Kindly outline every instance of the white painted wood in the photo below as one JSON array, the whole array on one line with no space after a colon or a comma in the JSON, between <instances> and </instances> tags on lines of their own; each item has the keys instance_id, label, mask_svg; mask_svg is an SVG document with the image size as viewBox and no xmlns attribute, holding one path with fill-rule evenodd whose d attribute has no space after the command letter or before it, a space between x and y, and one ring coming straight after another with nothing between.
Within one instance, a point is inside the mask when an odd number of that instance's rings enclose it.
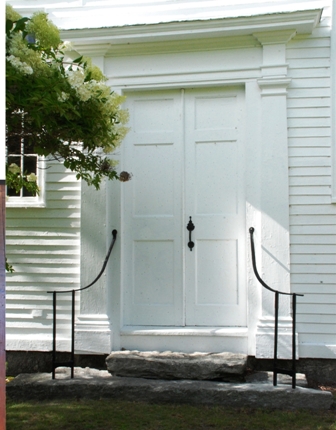
<instances>
[{"instance_id":1,"label":"white painted wood","mask_svg":"<svg viewBox=\"0 0 336 430\"><path fill-rule=\"evenodd\" d=\"M124 327L121 332L122 344L125 349L140 349L145 351L153 350L154 345L157 351L181 351L188 352L229 351L236 352L247 351L248 347L248 332L247 328L243 328L233 327L229 328L207 327L171 327L167 328L159 327L153 327L144 329L139 327Z\"/></svg>"},{"instance_id":2,"label":"white painted wood","mask_svg":"<svg viewBox=\"0 0 336 430\"><path fill-rule=\"evenodd\" d=\"M331 204L332 164L330 67L331 1L288 0L266 1L219 1L210 8L208 2L148 2L124 15L127 6L118 2L100 2L93 7L92 2L68 3L16 0L9 0L25 14L43 6L61 28L82 27L78 31L62 33L63 37L72 38L80 51L99 57L112 86L120 91L146 89L174 89L237 84L246 87L247 173L246 200L247 226L256 226L257 256L263 276L289 289L289 281L282 271L291 264L290 289L307 295L298 304L300 357L336 358L335 335L336 330L335 287L335 205ZM7 210L7 253L30 270L29 275L22 271L8 277L8 349L48 349L50 344L50 303L45 297L45 288L67 288L78 283L78 273L61 273L63 267L69 269L74 257L74 272L78 270L80 217L78 184L72 175L55 167L48 171L47 189L48 209ZM82 320L83 324L97 323L105 334L91 332L101 340L93 346L99 350L104 342L110 342L108 317L112 317L113 347L177 347L183 343L181 333L169 337L159 330L153 334L139 334L136 328L130 333L118 333L125 317L119 313L125 302L118 286L128 281L127 265L112 257L111 268L107 275L107 291L102 291L107 309L93 297L81 305L101 314L88 312ZM228 341L225 334L212 343L211 336L187 337L186 349L193 351L200 343L211 350L211 345L248 349L251 354L255 353L255 335L259 314L264 314L260 325L271 324L272 300L262 295L248 264L248 337ZM174 187L183 183L184 177L174 165L173 180L159 182L165 186L165 198L153 198L152 209L157 212L157 231L178 230L177 240L166 236L155 242L158 252L150 255L156 271L153 275L160 277L162 263L158 256L184 238L187 219L178 227L168 209L173 195L181 208L183 200ZM119 187L108 183L107 232L100 232L99 249L104 249L103 236L109 237L111 229L117 225L119 233L116 251L124 253L128 245L123 240L128 218L120 219ZM146 232L140 222L149 207L139 198L133 202L140 215L135 221L139 235L135 251L143 257L134 267L142 282L147 283L142 270L146 265L143 249L157 232ZM276 53L270 46L261 49L259 40L265 45L265 39L252 33L267 31L268 25L277 31L297 28L297 34ZM147 175L142 184L141 194L156 193L155 187L146 187L146 183L172 171L167 141L163 146L164 169L156 170L147 165L139 173ZM323 7L322 21L314 28L312 14L303 11ZM280 160L288 159L288 175L285 164L281 164L282 179L272 179ZM280 112L281 134L288 124L288 135L285 139L279 138L276 120ZM132 21L145 24L166 21L163 26L126 26ZM97 29L103 25L102 16L111 27L114 18L118 29ZM164 315L173 326L181 323L175 315ZM68 301L64 299L62 321L66 321ZM89 269L90 255L84 255L82 264ZM155 145L148 145L148 155L151 160ZM182 255L177 251L174 256L182 267ZM55 258L53 265L43 254L47 248L47 254ZM67 347L67 335L65 331L60 345ZM313 337L311 324L320 322ZM135 186L132 182L123 185L124 191ZM52 274L39 273L39 264L44 272L51 268ZM179 103L173 113L181 112L182 107ZM288 206L291 217L287 224L286 215ZM298 34L308 27L305 18L310 29L306 34ZM187 250L187 257L198 255ZM280 42L278 33L272 42ZM166 292L167 303L173 297ZM91 206L88 198L84 210ZM280 201L276 190L282 191ZM285 12L302 11L293 15ZM85 332L83 343L89 338ZM272 97L278 97L276 105Z\"/></svg>"},{"instance_id":3,"label":"white painted wood","mask_svg":"<svg viewBox=\"0 0 336 430\"><path fill-rule=\"evenodd\" d=\"M335 26L336 18L336 4L335 0L333 0L332 7L332 14L331 37L331 48L330 52L331 70L331 96L333 101L331 109L332 145L331 143L332 151L332 157L331 161L332 165L332 180L331 197L332 203L336 203L336 106L335 102L336 94L336 56L335 52L336 48L336 24Z\"/></svg>"},{"instance_id":4,"label":"white painted wood","mask_svg":"<svg viewBox=\"0 0 336 430\"><path fill-rule=\"evenodd\" d=\"M336 260L335 235L336 217L335 207L330 205L331 177L330 100L330 84L324 80L330 77L328 48L330 44L330 33L325 30L330 23L324 20L312 40L308 38L304 43L305 48L300 50L301 40L293 40L288 47L289 74L297 84L288 90L288 101L290 122L289 137L290 193L291 213L296 215L291 218L291 282L292 290L306 295L300 299L298 307L298 316L300 336L300 356L310 356L330 358L335 356L335 341L330 334L336 332L336 307L333 293L336 276ZM331 292L332 296L326 296L325 292ZM300 75L308 78L302 81ZM325 64L324 70L318 66ZM305 118L306 124L301 121ZM323 322L327 325L317 324ZM316 335L311 334L312 330Z\"/></svg>"},{"instance_id":5,"label":"white painted wood","mask_svg":"<svg viewBox=\"0 0 336 430\"><path fill-rule=\"evenodd\" d=\"M9 2L22 13L29 15L37 10L44 9L57 26L65 29L92 28L127 26L139 24L151 24L197 20L207 20L225 17L232 18L245 16L250 17L265 14L277 14L283 12L293 12L321 8L330 1L312 0L279 0L275 1L265 0L242 0L238 1L226 0L195 1L185 0L177 2L170 0L143 1L133 0L126 3L115 0L77 2L77 1L66 2L48 1L39 0L32 3L30 0L9 0Z\"/></svg>"},{"instance_id":6,"label":"white painted wood","mask_svg":"<svg viewBox=\"0 0 336 430\"><path fill-rule=\"evenodd\" d=\"M125 240L124 263L125 325L228 326L246 326L245 245L244 164L242 137L238 133L242 129L243 91L232 89L194 90L128 94L133 129L125 142L125 164L130 166L133 176L132 183L125 192L124 225ZM186 225L191 215L196 227L191 239L195 241L195 248L192 252L187 248L188 236Z\"/></svg>"},{"instance_id":7,"label":"white painted wood","mask_svg":"<svg viewBox=\"0 0 336 430\"><path fill-rule=\"evenodd\" d=\"M295 263L300 264L320 264L318 263L327 264L333 264L335 263L335 259L333 254L325 254L319 255L321 254L309 255L311 254L306 255L306 254L302 255L298 255L292 254L292 263L295 264Z\"/></svg>"},{"instance_id":8,"label":"white painted wood","mask_svg":"<svg viewBox=\"0 0 336 430\"><path fill-rule=\"evenodd\" d=\"M185 250L186 292L186 325L246 326L245 245L245 211L244 142L242 132L244 127L243 118L244 102L242 89L214 90L193 90L185 94L185 151L186 155L185 224L191 215L196 229L192 232L192 238L195 243L193 251Z\"/></svg>"},{"instance_id":9,"label":"white painted wood","mask_svg":"<svg viewBox=\"0 0 336 430\"><path fill-rule=\"evenodd\" d=\"M103 181L98 191L83 182L81 189L81 237L80 250L81 256L86 256L86 258L81 258L80 277L80 283L81 287L85 287L93 282L101 271L112 236L111 231L106 230L106 182ZM107 314L106 291L106 273L103 273L99 280L91 287L77 294L77 300L79 303L79 311L76 315L76 325L75 348L78 353L107 353L111 350L110 333L110 327L109 318Z\"/></svg>"},{"instance_id":10,"label":"white painted wood","mask_svg":"<svg viewBox=\"0 0 336 430\"><path fill-rule=\"evenodd\" d=\"M324 323L328 324L330 320L330 315L328 314L323 315L319 314L308 313L306 314L302 314L298 316L298 323L302 323L315 324L319 325L320 323ZM332 329L333 328L329 326L328 328L330 329L330 328Z\"/></svg>"},{"instance_id":11,"label":"white painted wood","mask_svg":"<svg viewBox=\"0 0 336 430\"><path fill-rule=\"evenodd\" d=\"M52 349L52 295L46 292L50 290L66 290L79 287L80 257L79 247L80 239L80 183L76 180L74 175L57 162L49 163L46 173L46 207L25 209L15 208L7 209L6 229L7 247L7 257L9 261L14 266L15 272L7 275L7 299L6 310L7 350L28 350L47 351ZM58 302L58 348L65 350L70 350L71 294L59 295ZM61 189L57 194L47 192L51 189ZM79 300L77 310L79 310Z\"/></svg>"},{"instance_id":12,"label":"white painted wood","mask_svg":"<svg viewBox=\"0 0 336 430\"><path fill-rule=\"evenodd\" d=\"M256 237L260 240L262 249L261 260L261 271L264 281L274 289L283 292L290 292L289 215L286 209L289 205L288 198L288 159L287 142L288 132L286 99L287 87L291 84L291 80L287 77L286 52L286 45L294 36L293 31L285 31L277 39L267 33L261 33L258 37L263 46L263 61L264 77L258 80L261 91L262 116L263 120L261 130L261 146L262 150L261 161L263 167L261 181L261 218L260 233L256 233ZM272 358L273 350L274 334L270 328L274 323L274 295L262 288L262 302L256 336L256 356L260 358ZM291 358L290 326L291 322L288 316L290 312L290 302L288 296L282 296L279 302L279 345L278 358ZM283 75L279 75L278 65L282 65Z\"/></svg>"},{"instance_id":13,"label":"white painted wood","mask_svg":"<svg viewBox=\"0 0 336 430\"><path fill-rule=\"evenodd\" d=\"M124 302L124 324L129 325L182 325L183 293L182 276L182 223L181 216L182 194L182 166L183 154L181 114L182 110L180 91L170 91L133 94L128 94L128 105L130 110L131 130L124 143L125 163L133 175L132 181L124 189L123 226L123 260L124 274L123 278Z\"/></svg>"}]
</instances>

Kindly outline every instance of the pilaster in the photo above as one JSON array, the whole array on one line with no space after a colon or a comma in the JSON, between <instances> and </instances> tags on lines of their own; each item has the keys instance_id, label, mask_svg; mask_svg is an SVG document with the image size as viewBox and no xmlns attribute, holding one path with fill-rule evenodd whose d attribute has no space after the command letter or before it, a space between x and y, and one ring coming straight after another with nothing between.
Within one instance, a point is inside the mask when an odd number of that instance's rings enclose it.
<instances>
[{"instance_id":1,"label":"pilaster","mask_svg":"<svg viewBox=\"0 0 336 430\"><path fill-rule=\"evenodd\" d=\"M274 289L284 292L290 292L290 260L289 237L289 201L288 168L287 117L287 89L291 81L287 76L286 51L286 44L296 33L293 29L284 31L255 33L254 35L263 46L263 62L261 66L261 78L257 80L260 89L261 105L261 195L260 202L261 208L260 231L257 237L259 252L259 269L265 282ZM273 357L274 329L274 294L263 288L261 294L261 311L257 328L256 343L256 356L262 358L269 358ZM280 296L279 319L279 358L291 358L291 324L289 296Z\"/></svg>"},{"instance_id":2,"label":"pilaster","mask_svg":"<svg viewBox=\"0 0 336 430\"><path fill-rule=\"evenodd\" d=\"M99 191L83 182L81 196L81 288L89 285L98 275L101 271L112 236L106 227L106 182L102 181ZM110 322L108 312L106 270L95 284L80 293L80 310L76 320L76 341L75 348L77 353L109 353L111 349L111 337ZM82 54L90 55L93 64L99 67L104 73L105 57L109 44L102 44L93 48L91 46L83 47Z\"/></svg>"},{"instance_id":3,"label":"pilaster","mask_svg":"<svg viewBox=\"0 0 336 430\"><path fill-rule=\"evenodd\" d=\"M89 285L97 276L100 272L104 262L109 243L112 239L111 232L109 236L106 227L106 185L103 181L99 191L83 183L81 199L82 206L81 211L81 288ZM75 348L77 353L109 353L111 349L110 340L110 324L107 309L107 295L106 274L104 273L96 283L86 290L80 292L80 308L76 320L76 343Z\"/></svg>"}]
</instances>

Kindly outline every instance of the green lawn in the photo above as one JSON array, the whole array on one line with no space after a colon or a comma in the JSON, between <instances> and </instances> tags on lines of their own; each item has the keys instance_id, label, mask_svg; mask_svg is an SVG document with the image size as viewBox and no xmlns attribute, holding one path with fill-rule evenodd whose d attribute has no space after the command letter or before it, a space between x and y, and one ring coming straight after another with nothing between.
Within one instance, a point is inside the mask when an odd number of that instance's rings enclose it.
<instances>
[{"instance_id":1,"label":"green lawn","mask_svg":"<svg viewBox=\"0 0 336 430\"><path fill-rule=\"evenodd\" d=\"M322 412L257 410L216 407L176 405L153 405L135 402L107 400L87 401L82 400L78 401L36 402L15 403L8 400L7 407L7 430L125 430L145 429L150 430L171 430L188 429L193 430L210 429L223 429L290 430L323 429L336 430L336 409Z\"/></svg>"}]
</instances>

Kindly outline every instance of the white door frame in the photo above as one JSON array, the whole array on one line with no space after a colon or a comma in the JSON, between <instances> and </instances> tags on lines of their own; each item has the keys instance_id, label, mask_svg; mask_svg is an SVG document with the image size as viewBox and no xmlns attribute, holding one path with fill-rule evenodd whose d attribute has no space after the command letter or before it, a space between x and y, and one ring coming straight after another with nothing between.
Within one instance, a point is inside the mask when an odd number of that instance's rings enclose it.
<instances>
[{"instance_id":1,"label":"white door frame","mask_svg":"<svg viewBox=\"0 0 336 430\"><path fill-rule=\"evenodd\" d=\"M188 75L188 84L184 81L174 82L171 88L216 86L245 85L246 119L246 175L251 179L246 186L246 235L247 253L246 262L250 261L248 245L248 226L255 226L258 259L261 269L268 279L274 280L282 291L289 291L289 240L287 131L286 90L289 80L283 77L273 76L271 66L268 66L266 79L262 75L262 69L236 70L241 79L218 79L217 75L210 78L209 73L196 74L193 82ZM121 326L122 317L115 306L122 301L120 291L114 290L111 295L112 310L111 315L113 338L113 350L122 348L137 349L140 343L142 349L176 349L180 343L177 339L182 336L185 352L197 350L205 351L214 349L248 353L253 356L258 352L257 341L260 337L259 353L267 355L271 335L268 330L273 313L272 297L264 293L256 282L250 265L246 269L248 329L225 329L215 330L185 328L181 329L144 330L134 328L130 329ZM146 89L156 89L167 88L167 83L155 82L150 86L146 77ZM267 52L279 57L279 44L267 45ZM127 94L127 89L138 90L144 89L138 82L125 88L119 88L119 92ZM286 68L285 60L281 54L273 73L278 73L279 67ZM109 225L121 215L111 209ZM280 318L285 332L290 323L288 317ZM274 212L276 206L276 216L282 216L281 223L267 215ZM116 196L116 184L108 184L110 194ZM268 179L268 175L277 176L272 185ZM282 41L280 53L284 53L286 43ZM274 253L271 257L265 250L274 249ZM120 218L120 230L122 235L123 223ZM263 66L267 60L264 50ZM282 314L288 315L286 307ZM121 164L121 169L128 169Z\"/></svg>"},{"instance_id":2,"label":"white door frame","mask_svg":"<svg viewBox=\"0 0 336 430\"><path fill-rule=\"evenodd\" d=\"M97 63L103 63L112 88L117 92L125 93L129 90L158 89L238 85L245 85L246 121L246 175L251 178L246 187L246 226L255 226L255 236L258 267L270 284L283 291L290 291L289 272L289 221L286 89L291 81L287 78L286 43L298 33L310 33L318 22L321 10L297 12L293 14L272 15L236 20L227 20L222 30L232 37L193 41L185 23L180 24L183 30L176 38L183 38L184 33L189 40L177 45L171 36L162 37L160 46L139 29L143 42L127 46L121 44L128 39L134 41L134 32L111 45L106 42L77 38L79 49L95 57ZM120 349L122 342L130 347L138 343L137 338L141 336L142 349L151 349L154 341L167 349L174 348L176 335L182 335L187 349L206 350L210 344L207 340L218 336L220 349L228 349L268 358L271 335L269 328L273 313L272 297L261 289L254 277L250 263L247 267L248 304L248 332L173 332L128 332L122 329L120 311L122 297L120 293L121 272L120 251L123 222L120 215L121 185L113 182L106 185L106 195L100 194L106 206L107 239L109 243L111 229L116 227L119 232L119 239L107 272L104 301L105 313L92 302L81 299L81 307L87 312L80 315L82 336L77 348L82 351L90 351L90 342L95 340L95 352L107 352ZM288 316L288 302L281 309L281 325L285 333L290 323ZM90 268L90 263L83 257L82 270L83 285ZM200 23L199 32L205 38L208 23ZM86 241L87 224L82 224L82 243ZM237 38L237 34L248 35L244 40ZM283 355L287 354L287 346L283 345ZM250 254L248 249L246 262L250 262ZM249 244L247 227L245 243ZM172 34L180 29L175 25ZM236 45L239 49L225 49ZM121 159L121 168L127 170ZM91 330L93 319L95 330ZM159 27L155 26L155 35ZM195 37L200 37L196 30ZM111 39L117 35L113 32ZM163 31L168 30L165 24Z\"/></svg>"},{"instance_id":3,"label":"white door frame","mask_svg":"<svg viewBox=\"0 0 336 430\"><path fill-rule=\"evenodd\" d=\"M137 329L160 327L212 327L216 329L224 327L246 327L246 316L245 183L244 130L245 104L243 87L230 87L224 88L173 90L128 93L126 106L130 109L130 131L123 145L124 162L134 175L131 183L122 188L124 208L122 217L126 224L122 236L123 258L125 262L122 290L125 301L123 318L127 331L132 325ZM186 226L191 214L196 227L192 235L195 242L193 253L187 248L188 234Z\"/></svg>"}]
</instances>

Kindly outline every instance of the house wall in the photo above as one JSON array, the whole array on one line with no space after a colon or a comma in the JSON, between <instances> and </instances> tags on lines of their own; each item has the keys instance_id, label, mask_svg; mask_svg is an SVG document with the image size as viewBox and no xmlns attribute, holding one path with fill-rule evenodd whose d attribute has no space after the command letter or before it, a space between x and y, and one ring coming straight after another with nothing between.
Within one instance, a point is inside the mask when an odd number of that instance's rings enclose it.
<instances>
[{"instance_id":1,"label":"house wall","mask_svg":"<svg viewBox=\"0 0 336 430\"><path fill-rule=\"evenodd\" d=\"M298 333L300 357L336 358L336 205L331 202L332 168L332 146L336 144L331 132L330 37L331 15L331 0L309 1L305 0L257 1L248 0L236 2L224 1L218 6L218 2L213 2L213 8L203 9L206 2L192 3L185 1L177 7L174 1L155 2L163 7L151 15L152 22L189 19L204 19L308 9L325 7L321 22L311 35L297 35L287 44L286 57L290 82L287 90L289 172L289 190L291 291L305 295L298 299ZM47 192L47 209L7 209L7 254L17 272L7 277L8 326L7 339L9 349L25 349L48 350L51 331L51 301L44 292L64 283L72 286L79 282L79 184L69 175L60 172L54 174L68 184L70 196L77 195L70 207L66 205L67 199L56 196L57 183L48 179L47 186L56 187ZM33 11L43 6L57 25L65 29L78 27L80 11L82 27L99 27L103 25L101 17L114 16L114 25L123 25L146 22L146 6L142 10L143 14L132 13L125 14L119 2L110 2L114 14L106 13L105 5L94 7L92 2L87 2L78 8L73 5L58 7L56 3L37 1L32 9L30 1L11 0L10 4L18 7L21 13ZM42 262L38 253L48 248L56 258L51 263L44 254ZM109 239L100 231L100 245L104 248ZM100 201L105 205L105 193L100 193ZM39 216L39 229L33 229ZM65 274L64 268L68 268L71 273ZM108 292L107 297L111 298L114 293ZM65 298L65 308L70 305ZM100 308L95 302L92 308ZM41 268L50 274L43 274ZM76 265L69 263L74 259ZM25 276L18 274L25 271Z\"/></svg>"},{"instance_id":2,"label":"house wall","mask_svg":"<svg viewBox=\"0 0 336 430\"><path fill-rule=\"evenodd\" d=\"M331 203L332 168L331 103L330 72L330 39L331 9L326 7L321 22L309 37L297 36L287 46L288 75L292 80L288 90L287 104L288 108L288 126L290 215L291 285L292 291L305 295L298 299L298 327L301 357L311 357L336 358L336 205Z\"/></svg>"},{"instance_id":3,"label":"house wall","mask_svg":"<svg viewBox=\"0 0 336 430\"><path fill-rule=\"evenodd\" d=\"M47 163L45 172L46 204L44 208L19 207L14 208L6 207L6 252L7 258L14 268L15 272L7 275L6 284L6 316L7 320L6 331L7 350L32 350L47 351L52 349L52 295L46 291L76 289L79 285L80 244L80 195L81 185L73 173L68 171L59 162ZM69 349L71 305L71 294L58 295L58 347L63 350Z\"/></svg>"}]
</instances>

